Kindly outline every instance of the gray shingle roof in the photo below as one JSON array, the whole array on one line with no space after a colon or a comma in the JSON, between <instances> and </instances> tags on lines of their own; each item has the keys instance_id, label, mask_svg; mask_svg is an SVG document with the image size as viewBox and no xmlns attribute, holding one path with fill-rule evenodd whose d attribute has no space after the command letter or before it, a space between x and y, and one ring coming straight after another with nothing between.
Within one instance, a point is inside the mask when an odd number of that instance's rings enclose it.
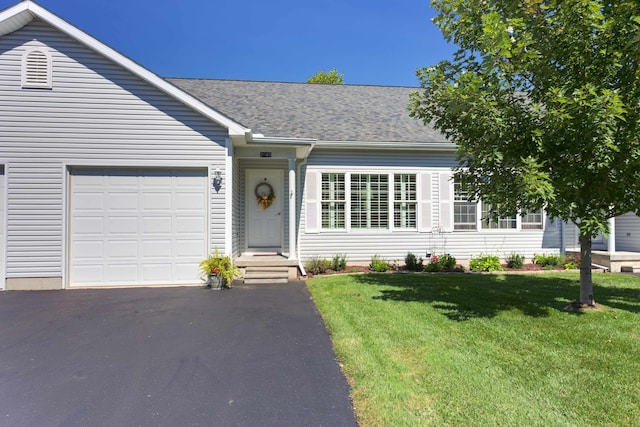
<instances>
[{"instance_id":1,"label":"gray shingle roof","mask_svg":"<svg viewBox=\"0 0 640 427\"><path fill-rule=\"evenodd\" d=\"M297 83L168 78L166 80L200 100L219 112L257 133L270 137L309 138L324 141L403 142L434 143L446 142L445 138L437 131L410 117L408 112L409 94L418 88L402 87L346 85L328 85Z\"/></svg>"}]
</instances>

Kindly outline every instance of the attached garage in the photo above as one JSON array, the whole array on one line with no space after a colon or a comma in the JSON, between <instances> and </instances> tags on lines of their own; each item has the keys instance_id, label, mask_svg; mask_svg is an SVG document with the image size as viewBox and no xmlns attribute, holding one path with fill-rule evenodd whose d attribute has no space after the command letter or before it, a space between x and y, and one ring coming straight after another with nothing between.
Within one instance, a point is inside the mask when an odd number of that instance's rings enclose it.
<instances>
[{"instance_id":1,"label":"attached garage","mask_svg":"<svg viewBox=\"0 0 640 427\"><path fill-rule=\"evenodd\" d=\"M186 284L198 283L198 263L207 255L208 241L208 216L207 169L98 169L73 168L69 175L70 194L69 223L69 287L97 286Z\"/></svg>"}]
</instances>

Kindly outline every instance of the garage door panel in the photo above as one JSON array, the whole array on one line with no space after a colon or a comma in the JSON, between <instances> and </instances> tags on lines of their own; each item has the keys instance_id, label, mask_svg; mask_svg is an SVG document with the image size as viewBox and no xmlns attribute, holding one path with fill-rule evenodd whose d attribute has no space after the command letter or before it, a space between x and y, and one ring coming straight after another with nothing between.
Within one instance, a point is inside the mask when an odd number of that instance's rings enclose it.
<instances>
[{"instance_id":1,"label":"garage door panel","mask_svg":"<svg viewBox=\"0 0 640 427\"><path fill-rule=\"evenodd\" d=\"M180 258L191 258L196 256L200 253L201 249L205 243L204 239L198 239L188 240L184 239L177 242L177 251L176 256Z\"/></svg>"},{"instance_id":2,"label":"garage door panel","mask_svg":"<svg viewBox=\"0 0 640 427\"><path fill-rule=\"evenodd\" d=\"M205 220L204 218L191 216L191 217L184 216L176 219L176 225L175 223L177 233L183 234L184 233L199 233L202 229L206 228Z\"/></svg>"},{"instance_id":3,"label":"garage door panel","mask_svg":"<svg viewBox=\"0 0 640 427\"><path fill-rule=\"evenodd\" d=\"M160 216L158 217L145 217L142 221L142 231L146 234L152 234L157 233L164 234L168 234L172 233L173 226L172 223L172 217Z\"/></svg>"},{"instance_id":4,"label":"garage door panel","mask_svg":"<svg viewBox=\"0 0 640 427\"><path fill-rule=\"evenodd\" d=\"M173 209L172 199L173 199L172 195L164 193L144 193L142 196L142 206L145 210L154 211L164 211Z\"/></svg>"},{"instance_id":5,"label":"garage door panel","mask_svg":"<svg viewBox=\"0 0 640 427\"><path fill-rule=\"evenodd\" d=\"M207 252L207 170L140 170L132 171L99 169L90 171L72 172L71 183L70 231L71 235L70 274L70 286L131 285L196 283L199 275L198 264Z\"/></svg>"},{"instance_id":6,"label":"garage door panel","mask_svg":"<svg viewBox=\"0 0 640 427\"><path fill-rule=\"evenodd\" d=\"M197 211L201 211L205 206L206 200L202 200L200 196L201 193L181 193L176 195L176 207L179 212L192 210Z\"/></svg>"},{"instance_id":7,"label":"garage door panel","mask_svg":"<svg viewBox=\"0 0 640 427\"><path fill-rule=\"evenodd\" d=\"M78 236L85 235L102 235L104 228L104 220L102 217L80 216L75 217L75 232Z\"/></svg>"},{"instance_id":8,"label":"garage door panel","mask_svg":"<svg viewBox=\"0 0 640 427\"><path fill-rule=\"evenodd\" d=\"M108 205L109 209L119 211L138 211L138 202L139 196L137 190L126 193L125 192L109 193L108 196Z\"/></svg>"},{"instance_id":9,"label":"garage door panel","mask_svg":"<svg viewBox=\"0 0 640 427\"><path fill-rule=\"evenodd\" d=\"M106 259L112 260L138 258L139 254L138 248L139 242L136 240L108 240L107 245Z\"/></svg>"},{"instance_id":10,"label":"garage door panel","mask_svg":"<svg viewBox=\"0 0 640 427\"><path fill-rule=\"evenodd\" d=\"M153 240L149 239L144 241L143 246L143 250L145 259L161 257L166 259L170 261L172 254L172 250L173 242L170 240Z\"/></svg>"},{"instance_id":11,"label":"garage door panel","mask_svg":"<svg viewBox=\"0 0 640 427\"><path fill-rule=\"evenodd\" d=\"M71 250L75 257L79 260L87 260L95 262L99 262L104 256L104 243L101 241L74 241L72 244Z\"/></svg>"}]
</instances>

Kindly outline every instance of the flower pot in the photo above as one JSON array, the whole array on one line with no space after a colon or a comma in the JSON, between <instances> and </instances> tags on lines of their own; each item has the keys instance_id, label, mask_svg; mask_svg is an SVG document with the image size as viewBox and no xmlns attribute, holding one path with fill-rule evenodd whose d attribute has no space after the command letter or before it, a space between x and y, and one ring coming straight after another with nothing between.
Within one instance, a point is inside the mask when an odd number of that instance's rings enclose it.
<instances>
[{"instance_id":1,"label":"flower pot","mask_svg":"<svg viewBox=\"0 0 640 427\"><path fill-rule=\"evenodd\" d=\"M208 275L207 287L213 290L220 290L224 288L226 284L224 278L220 276L213 274Z\"/></svg>"}]
</instances>

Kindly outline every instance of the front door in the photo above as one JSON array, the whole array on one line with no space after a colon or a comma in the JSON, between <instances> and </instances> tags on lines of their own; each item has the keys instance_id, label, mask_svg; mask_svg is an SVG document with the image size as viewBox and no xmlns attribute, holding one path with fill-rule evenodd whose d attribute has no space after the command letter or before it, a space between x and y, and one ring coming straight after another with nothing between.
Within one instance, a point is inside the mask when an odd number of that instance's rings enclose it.
<instances>
[{"instance_id":1,"label":"front door","mask_svg":"<svg viewBox=\"0 0 640 427\"><path fill-rule=\"evenodd\" d=\"M247 213L246 220L247 244L248 250L255 250L282 251L283 230L284 182L283 171L273 169L254 169L246 171L246 209Z\"/></svg>"}]
</instances>

